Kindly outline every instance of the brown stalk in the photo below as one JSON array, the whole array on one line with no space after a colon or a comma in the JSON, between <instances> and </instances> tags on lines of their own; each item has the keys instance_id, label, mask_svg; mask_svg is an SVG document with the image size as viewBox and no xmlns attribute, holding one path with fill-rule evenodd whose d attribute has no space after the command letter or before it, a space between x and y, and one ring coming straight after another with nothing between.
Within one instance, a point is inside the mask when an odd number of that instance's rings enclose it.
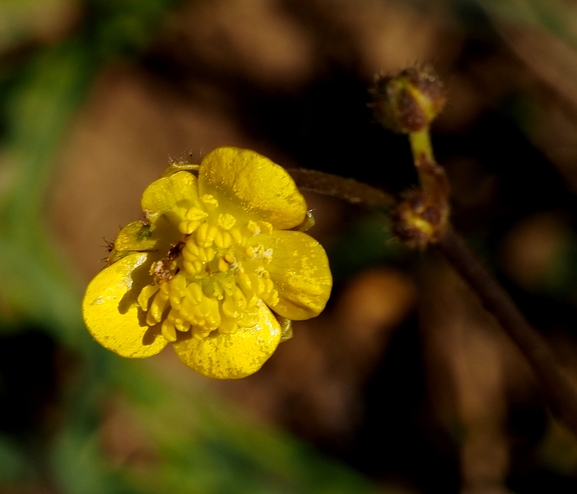
<instances>
[{"instance_id":1,"label":"brown stalk","mask_svg":"<svg viewBox=\"0 0 577 494\"><path fill-rule=\"evenodd\" d=\"M449 226L434 245L454 268L466 281L479 298L486 310L494 316L527 359L537 378L543 395L554 415L577 437L577 390L559 364L552 350L543 338L527 321L509 295L495 278L483 265L472 252L460 236Z\"/></svg>"},{"instance_id":2,"label":"brown stalk","mask_svg":"<svg viewBox=\"0 0 577 494\"><path fill-rule=\"evenodd\" d=\"M542 336L530 325L507 293L496 279L475 256L462 239L447 222L442 231L432 243L469 285L479 298L486 310L495 317L525 357L537 377L542 393L554 415L577 437L577 391L558 362L554 354ZM394 200L391 196L372 186L326 173L303 169L288 170L299 187L322 194L340 198L355 204L360 204L376 210L389 211L394 204Z\"/></svg>"}]
</instances>

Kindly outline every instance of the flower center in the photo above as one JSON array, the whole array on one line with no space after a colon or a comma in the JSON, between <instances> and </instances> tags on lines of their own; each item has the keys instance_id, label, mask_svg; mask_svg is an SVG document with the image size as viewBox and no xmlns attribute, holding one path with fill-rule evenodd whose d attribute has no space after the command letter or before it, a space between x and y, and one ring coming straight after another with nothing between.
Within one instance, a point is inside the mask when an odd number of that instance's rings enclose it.
<instances>
[{"instance_id":1,"label":"flower center","mask_svg":"<svg viewBox=\"0 0 577 494\"><path fill-rule=\"evenodd\" d=\"M138 298L139 305L146 313L146 323L151 326L161 323L161 332L167 341L176 341L178 332L192 332L193 337L203 339L216 329L221 333L233 333L240 327L253 327L258 321L257 303L260 299L272 306L278 302L278 294L266 268L272 258L273 251L259 242L259 235L272 233L271 223L250 221L243 225L238 225L234 215L219 211L218 203L212 195L205 195L201 199L204 208L190 208L176 211L181 220L178 227L183 236L182 240L168 252L166 257L152 264L150 272L155 282L144 287Z\"/></svg>"}]
</instances>

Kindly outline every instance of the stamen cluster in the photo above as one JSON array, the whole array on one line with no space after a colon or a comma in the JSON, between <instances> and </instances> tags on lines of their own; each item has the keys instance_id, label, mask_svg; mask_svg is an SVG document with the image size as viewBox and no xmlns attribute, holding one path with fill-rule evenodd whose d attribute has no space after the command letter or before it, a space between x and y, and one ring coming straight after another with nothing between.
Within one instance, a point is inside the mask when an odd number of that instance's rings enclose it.
<instances>
[{"instance_id":1,"label":"stamen cluster","mask_svg":"<svg viewBox=\"0 0 577 494\"><path fill-rule=\"evenodd\" d=\"M235 217L219 210L217 201L211 194L200 197L204 210L196 207L180 210L181 219L178 227L183 236L181 242L171 249L166 257L152 264L150 272L155 284L144 286L138 298L139 306L147 312L146 323L151 326L161 323L161 333L167 341L174 342L177 338L177 332L188 332L192 329L192 336L198 339L204 338L217 329L221 333L233 333L237 331L240 323L245 328L257 323L258 315L255 309L259 298L272 305L278 303L278 293L265 266L272 260L273 252L271 248L265 248L258 240L259 235L272 233L272 225L264 221L249 221L240 228Z\"/></svg>"}]
</instances>

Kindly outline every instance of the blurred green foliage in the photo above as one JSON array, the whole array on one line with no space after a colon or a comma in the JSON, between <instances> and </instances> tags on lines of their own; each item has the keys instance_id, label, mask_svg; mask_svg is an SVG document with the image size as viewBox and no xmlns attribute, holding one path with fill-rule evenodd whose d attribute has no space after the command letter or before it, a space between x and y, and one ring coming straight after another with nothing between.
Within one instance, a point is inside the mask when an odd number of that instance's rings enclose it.
<instances>
[{"instance_id":1,"label":"blurred green foliage","mask_svg":"<svg viewBox=\"0 0 577 494\"><path fill-rule=\"evenodd\" d=\"M323 458L293 439L255 423L203 389L176 390L168 387L140 362L125 361L106 351L92 341L83 324L80 312L81 293L74 273L66 263L47 225L44 204L52 183L54 159L74 115L103 65L121 56L136 61L155 33L163 14L175 5L174 0L86 0L80 3L80 20L71 33L52 43L38 42L27 29L26 17L45 6L44 0L0 1L0 17L4 23L0 35L0 153L2 160L0 191L0 339L4 357L0 372L0 395L4 412L0 416L0 490L20 491L36 488L68 493L225 493L316 492L337 493L373 491L371 485L358 475ZM101 434L107 404L120 401L149 442L152 456L146 466L115 465L103 450ZM29 401L35 383L44 383L38 401Z\"/></svg>"}]
</instances>

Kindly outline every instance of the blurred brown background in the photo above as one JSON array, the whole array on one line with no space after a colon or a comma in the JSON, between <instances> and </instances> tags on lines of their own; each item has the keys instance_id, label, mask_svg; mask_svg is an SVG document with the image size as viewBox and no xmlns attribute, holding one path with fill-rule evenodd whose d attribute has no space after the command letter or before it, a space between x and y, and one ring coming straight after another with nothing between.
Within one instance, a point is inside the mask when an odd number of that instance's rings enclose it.
<instances>
[{"instance_id":1,"label":"blurred brown background","mask_svg":"<svg viewBox=\"0 0 577 494\"><path fill-rule=\"evenodd\" d=\"M433 127L433 142L439 162L446 167L452 186L453 222L511 293L531 322L551 343L564 366L577 378L577 236L575 232L577 177L577 2L566 0L214 0L124 2L56 0L19 2L3 0L0 4L1 123L0 186L4 206L2 234L26 265L33 240L21 240L20 231L40 228L71 282L68 297L72 333L83 332L75 307L85 285L103 266L105 240L112 240L123 224L140 217L140 194L171 160L198 160L212 148L228 145L250 148L287 167L306 167L355 178L397 193L415 183L407 140L379 128L371 119L367 89L376 73L392 73L414 64L431 64L446 82L448 105ZM318 223L311 232L328 250L336 285L326 311L317 319L295 324L295 338L283 344L259 373L241 381L211 382L187 370L169 350L150 360L129 364L149 371L177 396L190 390L220 402L258 426L280 428L302 439L336 468L357 471L372 493L577 493L577 441L551 419L522 356L449 267L433 252L408 252L391 238L385 218L339 201L310 194L306 196ZM24 275L6 255L1 304L4 363L0 365L0 395L4 412L2 432L23 460L38 464L20 475L0 477L0 492L88 492L87 484L69 479L54 464L73 461L56 447L75 404L78 378L93 362L117 357L88 356L89 338L81 345L46 326L62 325L60 316L48 317L31 294L40 274ZM177 461L156 445L148 426L133 421L146 406L130 404L130 378L119 388L113 365L90 381L96 390L85 407L98 458L117 477ZM159 492L177 484L185 492L338 492L309 482L258 484L197 483L192 477L171 484L160 473L152 487L131 481L99 492ZM18 370L36 344L38 356ZM16 429L13 416L31 417ZM23 295L9 293L20 281ZM19 217L24 205L30 205L29 216ZM333 475L320 469L311 476ZM53 291L49 280L41 293Z\"/></svg>"}]
</instances>

